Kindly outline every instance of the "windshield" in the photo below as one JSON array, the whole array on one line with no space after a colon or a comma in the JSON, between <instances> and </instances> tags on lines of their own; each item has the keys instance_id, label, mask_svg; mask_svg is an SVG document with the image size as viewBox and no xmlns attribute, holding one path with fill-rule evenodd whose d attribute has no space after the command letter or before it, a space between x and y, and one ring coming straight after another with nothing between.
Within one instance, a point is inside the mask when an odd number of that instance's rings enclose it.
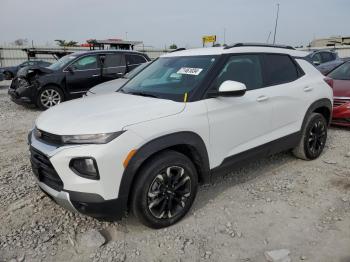
<instances>
[{"instance_id":1,"label":"windshield","mask_svg":"<svg viewBox=\"0 0 350 262\"><path fill-rule=\"evenodd\" d=\"M189 93L197 87L212 67L218 56L177 56L173 57L164 57L160 58L148 66L124 85L120 92L128 93L138 95L142 95L174 100L180 102L184 101L184 97L185 93Z\"/></svg>"},{"instance_id":2,"label":"windshield","mask_svg":"<svg viewBox=\"0 0 350 262\"><path fill-rule=\"evenodd\" d=\"M56 62L52 64L49 66L47 67L52 70L57 70L61 69L68 63L76 58L76 56L71 55L67 55L61 58Z\"/></svg>"},{"instance_id":3,"label":"windshield","mask_svg":"<svg viewBox=\"0 0 350 262\"><path fill-rule=\"evenodd\" d=\"M335 69L331 72L330 72L328 76L333 79L338 80L350 80L350 62L346 62Z\"/></svg>"}]
</instances>

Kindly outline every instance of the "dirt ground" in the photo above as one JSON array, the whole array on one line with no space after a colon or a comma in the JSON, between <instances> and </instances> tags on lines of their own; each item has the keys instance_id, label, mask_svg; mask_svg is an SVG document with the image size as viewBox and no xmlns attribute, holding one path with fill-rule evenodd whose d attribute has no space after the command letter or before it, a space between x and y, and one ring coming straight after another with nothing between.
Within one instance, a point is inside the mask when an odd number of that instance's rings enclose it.
<instances>
[{"instance_id":1,"label":"dirt ground","mask_svg":"<svg viewBox=\"0 0 350 262\"><path fill-rule=\"evenodd\" d=\"M195 202L190 212L181 222L167 229L153 230L142 225L131 215L118 223L101 222L91 218L68 212L54 203L39 190L35 184L30 166L28 148L26 143L27 133L41 111L17 105L10 101L5 87L0 87L0 261L202 261L267 261L263 252L278 249L289 249L292 261L350 262L350 129L338 128L330 128L329 137L325 151L319 159L309 162L296 159L288 152L254 161L242 168L235 170L230 174L214 178L211 184L200 188ZM106 243L100 247L91 247L84 236L91 229L99 230L106 239Z\"/></svg>"}]
</instances>

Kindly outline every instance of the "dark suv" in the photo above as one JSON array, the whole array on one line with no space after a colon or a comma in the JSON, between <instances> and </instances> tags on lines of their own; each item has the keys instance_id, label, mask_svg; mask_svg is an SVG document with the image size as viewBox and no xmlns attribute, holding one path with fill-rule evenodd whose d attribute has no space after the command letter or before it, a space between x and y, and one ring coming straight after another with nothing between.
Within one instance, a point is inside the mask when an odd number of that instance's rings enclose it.
<instances>
[{"instance_id":1,"label":"dark suv","mask_svg":"<svg viewBox=\"0 0 350 262\"><path fill-rule=\"evenodd\" d=\"M78 52L63 57L55 63L46 68L38 66L28 67L23 68L18 72L17 76L12 82L8 92L14 102L21 104L26 103L33 104L42 109L46 109L56 105L64 101L82 96L88 90L94 86L102 82L118 78L143 63L150 61L149 57L142 53L132 51L106 50L98 50L100 51Z\"/></svg>"},{"instance_id":2,"label":"dark suv","mask_svg":"<svg viewBox=\"0 0 350 262\"><path fill-rule=\"evenodd\" d=\"M338 54L335 52L327 50L321 50L317 51L314 51L309 54L306 58L308 61L312 62L316 67L322 64L338 59Z\"/></svg>"}]
</instances>

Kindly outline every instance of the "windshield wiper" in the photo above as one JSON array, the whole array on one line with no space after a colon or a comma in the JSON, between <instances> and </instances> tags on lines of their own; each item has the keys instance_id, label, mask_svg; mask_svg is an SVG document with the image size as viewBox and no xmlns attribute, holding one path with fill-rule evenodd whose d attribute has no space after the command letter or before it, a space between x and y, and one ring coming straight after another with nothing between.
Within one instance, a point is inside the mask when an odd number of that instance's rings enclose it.
<instances>
[{"instance_id":1,"label":"windshield wiper","mask_svg":"<svg viewBox=\"0 0 350 262\"><path fill-rule=\"evenodd\" d=\"M128 92L127 94L138 95L138 96L151 97L156 98L158 97L152 94L141 92Z\"/></svg>"}]
</instances>

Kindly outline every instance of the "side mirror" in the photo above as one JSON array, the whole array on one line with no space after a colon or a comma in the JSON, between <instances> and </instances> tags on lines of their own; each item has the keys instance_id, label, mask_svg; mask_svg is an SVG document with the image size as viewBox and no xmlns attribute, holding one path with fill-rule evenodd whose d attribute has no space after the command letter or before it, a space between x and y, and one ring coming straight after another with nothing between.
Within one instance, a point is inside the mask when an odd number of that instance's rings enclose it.
<instances>
[{"instance_id":1,"label":"side mirror","mask_svg":"<svg viewBox=\"0 0 350 262\"><path fill-rule=\"evenodd\" d=\"M67 66L66 70L71 73L75 73L74 72L76 68L72 65L68 67Z\"/></svg>"},{"instance_id":2,"label":"side mirror","mask_svg":"<svg viewBox=\"0 0 350 262\"><path fill-rule=\"evenodd\" d=\"M313 64L316 66L318 66L322 63L319 61L313 61Z\"/></svg>"},{"instance_id":3,"label":"side mirror","mask_svg":"<svg viewBox=\"0 0 350 262\"><path fill-rule=\"evenodd\" d=\"M244 95L246 91L246 85L240 82L229 80L227 80L222 83L219 88L218 91L213 92L209 92L209 97L216 97L220 96L225 97L237 97L242 96Z\"/></svg>"}]
</instances>

